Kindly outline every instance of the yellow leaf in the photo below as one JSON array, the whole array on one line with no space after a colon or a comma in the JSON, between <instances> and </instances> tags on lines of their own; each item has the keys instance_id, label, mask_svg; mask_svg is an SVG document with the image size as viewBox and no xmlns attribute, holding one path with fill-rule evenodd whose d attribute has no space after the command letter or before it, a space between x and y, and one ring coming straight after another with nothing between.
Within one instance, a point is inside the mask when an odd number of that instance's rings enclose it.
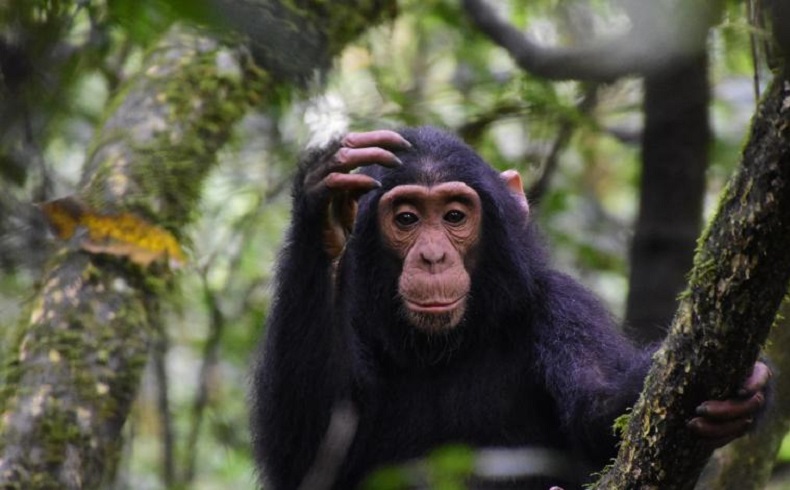
<instances>
[{"instance_id":1,"label":"yellow leaf","mask_svg":"<svg viewBox=\"0 0 790 490\"><path fill-rule=\"evenodd\" d=\"M99 253L128 257L131 261L144 267L159 259L169 260L172 266L177 267L186 261L180 245L174 236L167 230L152 224L132 213L105 214L96 212L74 196L69 196L38 205L47 218L57 237L63 240L72 240L79 228L85 228L86 234L77 238L80 248L91 253Z\"/></svg>"}]
</instances>

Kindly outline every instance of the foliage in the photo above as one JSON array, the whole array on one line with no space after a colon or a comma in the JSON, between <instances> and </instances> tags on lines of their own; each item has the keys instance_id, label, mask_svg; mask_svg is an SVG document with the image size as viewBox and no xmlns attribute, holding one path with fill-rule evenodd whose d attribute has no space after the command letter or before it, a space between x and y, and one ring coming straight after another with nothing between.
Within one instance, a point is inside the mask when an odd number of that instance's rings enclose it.
<instances>
[{"instance_id":1,"label":"foliage","mask_svg":"<svg viewBox=\"0 0 790 490\"><path fill-rule=\"evenodd\" d=\"M423 460L410 463L404 465L387 467L379 470L372 474L362 486L368 490L404 490L417 486L426 481L430 488L437 490L463 490L467 488L467 482L474 470L474 452L468 447L453 445L437 448Z\"/></svg>"},{"instance_id":2,"label":"foliage","mask_svg":"<svg viewBox=\"0 0 790 490\"><path fill-rule=\"evenodd\" d=\"M171 25L175 22L184 19L203 24L215 23L216 16L209 3L204 0L148 0L144 1L124 0L108 0L106 4L110 20L124 30L134 44L147 45L154 40Z\"/></svg>"},{"instance_id":3,"label":"foliage","mask_svg":"<svg viewBox=\"0 0 790 490\"><path fill-rule=\"evenodd\" d=\"M586 88L571 82L549 83L522 73L507 55L474 30L454 0L404 0L397 19L373 30L343 52L321 89L307 88L307 102L293 102L289 87L280 88L279 104L263 113L250 114L234 128L233 142L220 154L220 165L205 187L199 216L185 241L187 260L169 317L165 345L165 378L151 365L130 424L127 457L119 473L118 488L164 488L167 454L174 458L175 481L191 488L251 487L252 478L244 403L247 365L266 315L273 261L287 223L289 182L300 150L349 129L422 124L442 124L460 133L498 169L517 168L529 186L544 174L561 126L570 125L573 135L560 150L560 162L547 193L532 206L552 245L558 267L571 271L607 299L619 314L626 289L625 249L636 210L639 153L632 140L639 132L639 83L628 79L599 88L595 110L584 112L578 106ZM217 27L205 3L176 0L69 2L16 0L0 6L2 56L22 56L22 74L13 79L3 67L1 113L25 117L1 118L0 179L15 198L26 203L47 201L71 194L108 96L127 78L139 72L141 55L172 22L186 19ZM733 168L745 125L753 110L749 34L754 32L743 19L740 2L729 2L724 23L713 35L714 78L718 86L713 115L717 129L710 183L711 196L715 195ZM561 2L498 2L509 19L545 43L569 41L574 12ZM0 279L0 344L9 346L14 325L37 275L35 269L16 267ZM452 488L468 470L466 451L458 448L432 457L438 488ZM618 11L606 1L581 3L596 28L605 32L618 27ZM0 246L14 236L28 233L31 224L8 230L2 222L15 211L0 202ZM781 453L790 460L787 443ZM24 104L7 106L14 98Z\"/></svg>"}]
</instances>

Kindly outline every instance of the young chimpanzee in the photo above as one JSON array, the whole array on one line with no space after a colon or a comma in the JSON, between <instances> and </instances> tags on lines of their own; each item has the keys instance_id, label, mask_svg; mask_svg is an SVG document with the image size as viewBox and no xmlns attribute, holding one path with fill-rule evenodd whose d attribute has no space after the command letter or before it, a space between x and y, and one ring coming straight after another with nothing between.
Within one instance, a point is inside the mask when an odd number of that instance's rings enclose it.
<instances>
[{"instance_id":1,"label":"young chimpanzee","mask_svg":"<svg viewBox=\"0 0 790 490\"><path fill-rule=\"evenodd\" d=\"M292 224L277 272L275 295L260 361L254 369L252 423L255 455L269 489L296 489L314 465L334 408L342 402L351 403L359 419L352 440L336 466L334 489L352 489L377 467L419 457L437 446L456 442L476 447L539 447L551 451L563 464L551 465L518 488L579 487L579 475L568 467L598 469L616 453L612 424L636 400L649 364L649 353L637 350L618 333L609 314L595 297L569 277L550 268L528 216L529 210L517 172L497 173L463 142L433 127L393 131L385 130L347 134L339 143L306 159L295 182ZM688 428L717 446L744 433L764 401L763 389L770 371L760 362L742 388L750 394L741 399L706 402Z\"/></svg>"}]
</instances>

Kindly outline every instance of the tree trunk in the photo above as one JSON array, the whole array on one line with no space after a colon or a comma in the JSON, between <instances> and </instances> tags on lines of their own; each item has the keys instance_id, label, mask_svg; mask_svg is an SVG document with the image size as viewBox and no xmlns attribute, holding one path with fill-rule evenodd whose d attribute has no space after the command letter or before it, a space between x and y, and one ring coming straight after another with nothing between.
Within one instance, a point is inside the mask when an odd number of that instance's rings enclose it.
<instances>
[{"instance_id":1,"label":"tree trunk","mask_svg":"<svg viewBox=\"0 0 790 490\"><path fill-rule=\"evenodd\" d=\"M770 479L777 453L785 436L790 428L790 339L790 303L785 301L779 315L780 320L772 329L768 339L766 351L774 371L774 375L771 387L770 403L766 413L762 414L755 430L744 437L716 451L711 458L697 485L698 490L714 489L721 490L763 490Z\"/></svg>"},{"instance_id":2,"label":"tree trunk","mask_svg":"<svg viewBox=\"0 0 790 490\"><path fill-rule=\"evenodd\" d=\"M644 344L663 340L677 306L677 298L686 284L686 276L691 268L696 241L700 234L710 133L708 117L709 91L706 54L680 60L676 63L644 77L644 101L645 123L642 142L642 170L640 188L640 206L630 253L629 290L624 324L631 337Z\"/></svg>"},{"instance_id":3,"label":"tree trunk","mask_svg":"<svg viewBox=\"0 0 790 490\"><path fill-rule=\"evenodd\" d=\"M655 357L654 365L647 377L644 390L631 415L616 462L596 484L596 488L692 488L710 453L686 430L686 421L693 416L695 407L704 400L722 398L733 395L732 391L748 374L767 335L790 279L790 83L777 76L758 110L740 167L730 182L714 219L704 236L696 256L688 287L682 298L669 335Z\"/></svg>"},{"instance_id":4,"label":"tree trunk","mask_svg":"<svg viewBox=\"0 0 790 490\"><path fill-rule=\"evenodd\" d=\"M159 295L172 277L160 261L144 267L117 252L130 244L86 246L84 236L97 230L76 230L66 248L54 258L43 279L13 361L0 378L6 381L0 396L0 488L49 489L87 489L100 487L115 464L121 429L134 399L158 319ZM158 231L166 230L179 239L199 200L202 181L215 162L217 150L227 141L231 128L251 104L275 95L275 84L297 81L307 70L302 64L291 74L278 65L263 73L242 50L229 47L185 29L174 28L145 59L143 69L116 95L94 141L78 194L80 212L119 228L122 216L130 216ZM311 44L321 44L330 58L357 35L394 11L394 0L359 0L343 3L308 2L297 6L287 2L239 0L249 14L261 13L261 30L278 21L302 36L319 36ZM256 54L266 50L264 37L253 38Z\"/></svg>"},{"instance_id":5,"label":"tree trunk","mask_svg":"<svg viewBox=\"0 0 790 490\"><path fill-rule=\"evenodd\" d=\"M29 323L18 346L3 397L2 440L0 451L0 486L4 488L98 488L115 461L121 429L133 401L152 338L158 299L168 272L159 264L144 269L121 257L84 251L71 244L53 259L32 306ZM174 29L146 59L144 71L126 86L97 135L83 177L79 198L95 213L110 217L128 211L179 234L198 200L201 181L214 162L217 149L226 141L232 123L242 115L252 96L266 89L266 82L240 52L181 29Z\"/></svg>"}]
</instances>

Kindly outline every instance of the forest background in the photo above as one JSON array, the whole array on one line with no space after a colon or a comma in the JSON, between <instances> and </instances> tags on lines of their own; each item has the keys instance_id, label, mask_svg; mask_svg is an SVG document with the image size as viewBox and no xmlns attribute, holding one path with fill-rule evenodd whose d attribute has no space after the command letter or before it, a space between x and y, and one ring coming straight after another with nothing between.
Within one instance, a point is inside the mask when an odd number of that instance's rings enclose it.
<instances>
[{"instance_id":1,"label":"forest background","mask_svg":"<svg viewBox=\"0 0 790 490\"><path fill-rule=\"evenodd\" d=\"M498 169L518 169L557 266L574 275L605 299L636 342L660 341L671 323L690 270L696 242L736 167L760 96L767 92L781 58L769 31L775 12L756 2L693 2L682 8L673 2L539 1L380 1L337 3L215 0L211 1L0 1L0 181L0 310L4 465L13 459L8 450L29 440L13 424L27 378L16 369L40 346L46 364L71 363L69 373L96 366L90 361L80 365L54 346L65 339L43 327L42 311L71 321L68 308L112 299L74 293L53 273L67 254L90 255L99 265L69 262L69 267L102 267L119 262L109 286L131 274L155 297L128 295L138 310L106 306L149 334L130 349L142 354L113 369L130 372L119 389L132 411L121 410L122 441L100 466L101 488L252 488L255 482L246 417L247 372L266 318L274 262L289 216L289 189L300 151L348 131L427 124L445 126L464 138ZM784 467L790 462L787 413L774 413L769 434L755 438L763 453L762 476L750 483L783 488ZM98 353L114 341L99 335L93 339ZM52 397L61 408L69 405L68 396ZM118 336L126 349L134 336ZM788 344L777 336L774 349Z\"/></svg>"}]
</instances>

